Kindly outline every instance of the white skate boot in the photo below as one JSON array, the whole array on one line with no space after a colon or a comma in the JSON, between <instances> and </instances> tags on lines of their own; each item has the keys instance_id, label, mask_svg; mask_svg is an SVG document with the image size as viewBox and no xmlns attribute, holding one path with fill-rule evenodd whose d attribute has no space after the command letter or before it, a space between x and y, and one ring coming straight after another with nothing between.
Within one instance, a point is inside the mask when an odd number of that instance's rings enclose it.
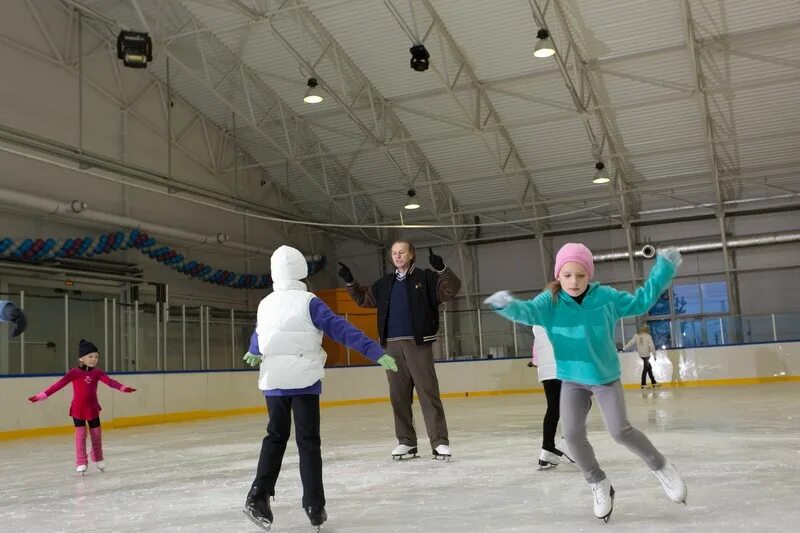
<instances>
[{"instance_id":1,"label":"white skate boot","mask_svg":"<svg viewBox=\"0 0 800 533\"><path fill-rule=\"evenodd\" d=\"M686 504L687 492L687 487L681 476L675 467L671 463L667 463L662 469L652 471L661 483L667 496L673 501L677 503L682 503Z\"/></svg>"},{"instance_id":2,"label":"white skate boot","mask_svg":"<svg viewBox=\"0 0 800 533\"><path fill-rule=\"evenodd\" d=\"M437 446L433 451L433 459L438 460L446 461L450 461L451 457L451 452L449 446L444 444Z\"/></svg>"},{"instance_id":3,"label":"white skate boot","mask_svg":"<svg viewBox=\"0 0 800 533\"><path fill-rule=\"evenodd\" d=\"M556 454L544 449L542 449L539 456L538 463L539 467L538 470L547 470L554 469L560 462L561 458Z\"/></svg>"},{"instance_id":4,"label":"white skate boot","mask_svg":"<svg viewBox=\"0 0 800 533\"><path fill-rule=\"evenodd\" d=\"M76 472L83 476L86 473L87 469L87 465L78 465L76 468Z\"/></svg>"},{"instance_id":5,"label":"white skate boot","mask_svg":"<svg viewBox=\"0 0 800 533\"><path fill-rule=\"evenodd\" d=\"M594 504L594 513L598 519L603 519L607 524L613 510L613 503L615 491L607 477L602 482L589 484L593 492Z\"/></svg>"},{"instance_id":6,"label":"white skate boot","mask_svg":"<svg viewBox=\"0 0 800 533\"><path fill-rule=\"evenodd\" d=\"M568 445L563 435L559 444L557 447L557 451L561 452L561 459L562 459L574 464L575 460L571 457L572 453L571 453Z\"/></svg>"},{"instance_id":7,"label":"white skate boot","mask_svg":"<svg viewBox=\"0 0 800 533\"><path fill-rule=\"evenodd\" d=\"M412 446L401 444L394 448L392 452L392 456L394 460L401 460L405 459L418 458L417 454L418 450L416 446Z\"/></svg>"},{"instance_id":8,"label":"white skate boot","mask_svg":"<svg viewBox=\"0 0 800 533\"><path fill-rule=\"evenodd\" d=\"M105 465L104 461L99 461L95 463L96 467L102 472L106 471L105 470Z\"/></svg>"}]
</instances>

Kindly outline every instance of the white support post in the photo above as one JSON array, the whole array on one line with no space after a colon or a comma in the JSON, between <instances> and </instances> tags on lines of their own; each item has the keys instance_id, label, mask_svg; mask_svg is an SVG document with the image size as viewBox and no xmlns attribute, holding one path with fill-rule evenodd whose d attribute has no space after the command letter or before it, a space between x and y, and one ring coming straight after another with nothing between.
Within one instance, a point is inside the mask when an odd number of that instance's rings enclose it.
<instances>
[{"instance_id":1,"label":"white support post","mask_svg":"<svg viewBox=\"0 0 800 533\"><path fill-rule=\"evenodd\" d=\"M235 368L235 358L236 354L235 337L235 311L232 309L230 309L230 324L231 346L231 369Z\"/></svg>"},{"instance_id":2,"label":"white support post","mask_svg":"<svg viewBox=\"0 0 800 533\"><path fill-rule=\"evenodd\" d=\"M200 331L200 369L203 370L205 369L205 344L204 325L204 321L203 317L204 313L204 306L200 304L198 319Z\"/></svg>"},{"instance_id":3,"label":"white support post","mask_svg":"<svg viewBox=\"0 0 800 533\"><path fill-rule=\"evenodd\" d=\"M350 350L349 346L346 346L346 356L347 366L351 366L351 359ZM349 321L349 314L345 312L345 319L348 323Z\"/></svg>"},{"instance_id":4,"label":"white support post","mask_svg":"<svg viewBox=\"0 0 800 533\"><path fill-rule=\"evenodd\" d=\"M479 345L479 354L480 358L483 358L484 352L483 348L482 327L480 308L476 310L477 314L478 335Z\"/></svg>"},{"instance_id":5,"label":"white support post","mask_svg":"<svg viewBox=\"0 0 800 533\"><path fill-rule=\"evenodd\" d=\"M445 360L450 360L449 343L448 320L447 317L448 316L447 309L447 304L445 304L443 312L444 337L445 347Z\"/></svg>"},{"instance_id":6,"label":"white support post","mask_svg":"<svg viewBox=\"0 0 800 533\"><path fill-rule=\"evenodd\" d=\"M25 373L25 332L19 335L20 349L20 356L21 360L20 365L20 373L23 374ZM25 302L25 291L21 289L20 294L20 307L24 312ZM774 319L773 322L774 325Z\"/></svg>"},{"instance_id":7,"label":"white support post","mask_svg":"<svg viewBox=\"0 0 800 533\"><path fill-rule=\"evenodd\" d=\"M514 356L517 357L519 356L518 347L518 339L517 334L516 323L512 321L511 323L513 336L514 350Z\"/></svg>"},{"instance_id":8,"label":"white support post","mask_svg":"<svg viewBox=\"0 0 800 533\"><path fill-rule=\"evenodd\" d=\"M138 371L139 369L139 303L137 299L134 303L134 326L133 330L134 340L134 370Z\"/></svg>"},{"instance_id":9,"label":"white support post","mask_svg":"<svg viewBox=\"0 0 800 533\"><path fill-rule=\"evenodd\" d=\"M65 364L65 372L69 372L69 309L68 294L64 294L64 309L65 317L64 324L65 344L64 348Z\"/></svg>"},{"instance_id":10,"label":"white support post","mask_svg":"<svg viewBox=\"0 0 800 533\"><path fill-rule=\"evenodd\" d=\"M181 306L182 332L181 336L182 340L182 369L187 370L186 359L186 307L184 303Z\"/></svg>"},{"instance_id":11,"label":"white support post","mask_svg":"<svg viewBox=\"0 0 800 533\"><path fill-rule=\"evenodd\" d=\"M104 344L103 353L104 357L108 357L109 352L108 339L108 298L104 298L103 301L104 306L103 311L103 320L104 340Z\"/></svg>"},{"instance_id":12,"label":"white support post","mask_svg":"<svg viewBox=\"0 0 800 533\"><path fill-rule=\"evenodd\" d=\"M116 312L117 308L116 303L116 298L112 298L112 311L111 315L112 321L112 368L115 372L117 369L117 344L116 340L117 332L117 317Z\"/></svg>"},{"instance_id":13,"label":"white support post","mask_svg":"<svg viewBox=\"0 0 800 533\"><path fill-rule=\"evenodd\" d=\"M156 350L156 365L155 369L156 371L160 370L160 343L161 339L160 330L160 303L156 302L155 307L155 318Z\"/></svg>"},{"instance_id":14,"label":"white support post","mask_svg":"<svg viewBox=\"0 0 800 533\"><path fill-rule=\"evenodd\" d=\"M773 341L777 341L777 334L775 317L774 313L772 314L771 315L771 320L773 335Z\"/></svg>"},{"instance_id":15,"label":"white support post","mask_svg":"<svg viewBox=\"0 0 800 533\"><path fill-rule=\"evenodd\" d=\"M211 360L210 353L210 306L205 306L205 318L206 320L205 327L206 343L205 341L206 349L206 369L210 370Z\"/></svg>"}]
</instances>

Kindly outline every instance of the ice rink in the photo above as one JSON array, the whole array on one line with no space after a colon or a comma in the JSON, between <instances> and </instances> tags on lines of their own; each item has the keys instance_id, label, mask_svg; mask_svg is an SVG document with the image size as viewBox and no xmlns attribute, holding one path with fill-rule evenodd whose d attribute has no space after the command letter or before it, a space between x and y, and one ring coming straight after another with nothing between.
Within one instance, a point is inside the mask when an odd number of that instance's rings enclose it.
<instances>
[{"instance_id":1,"label":"ice rink","mask_svg":"<svg viewBox=\"0 0 800 533\"><path fill-rule=\"evenodd\" d=\"M420 412L415 410L422 458L394 463L388 454L395 444L389 403L322 409L324 477L329 518L323 532L437 532L623 531L795 531L800 520L800 382L759 385L626 391L630 421L644 431L684 475L688 485L688 506L671 503L645 465L606 434L598 408L589 413L590 439L616 491L615 510L607 527L593 516L591 492L576 468L565 464L552 471L536 471L545 396L538 394L448 399L445 404L454 458L449 464L430 460ZM253 476L266 422L266 414L105 431L106 473L101 473L92 465L84 478L75 474L72 435L4 442L0 446L0 529L5 532L106 531L259 531L240 512ZM290 442L273 506L276 532L306 532L312 530L300 506L300 487L296 447Z\"/></svg>"}]
</instances>

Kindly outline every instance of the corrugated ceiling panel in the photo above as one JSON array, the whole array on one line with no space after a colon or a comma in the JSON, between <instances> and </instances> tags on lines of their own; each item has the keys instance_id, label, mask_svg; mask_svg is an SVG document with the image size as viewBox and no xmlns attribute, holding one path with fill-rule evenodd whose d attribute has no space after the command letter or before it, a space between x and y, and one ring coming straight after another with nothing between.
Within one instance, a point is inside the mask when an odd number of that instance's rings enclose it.
<instances>
[{"instance_id":1,"label":"corrugated ceiling panel","mask_svg":"<svg viewBox=\"0 0 800 533\"><path fill-rule=\"evenodd\" d=\"M682 146L694 143L702 143L704 136L700 108L694 100L684 100L627 110L619 111L616 115L616 121L622 136L623 148L633 154L666 148L675 144Z\"/></svg>"},{"instance_id":2,"label":"corrugated ceiling panel","mask_svg":"<svg viewBox=\"0 0 800 533\"><path fill-rule=\"evenodd\" d=\"M431 69L422 73L413 71L409 66L411 42L383 3L370 0L346 3L331 9L323 9L313 12L322 24L334 37L343 49L385 98L428 91L440 87L440 80Z\"/></svg>"},{"instance_id":3,"label":"corrugated ceiling panel","mask_svg":"<svg viewBox=\"0 0 800 533\"><path fill-rule=\"evenodd\" d=\"M574 163L587 162L587 172L593 169L594 162L591 156L591 145L582 121L576 117L574 120L523 128L516 128L511 131L511 137L527 167L534 170Z\"/></svg>"},{"instance_id":4,"label":"corrugated ceiling panel","mask_svg":"<svg viewBox=\"0 0 800 533\"><path fill-rule=\"evenodd\" d=\"M532 17L530 6L525 2L471 2L467 10L463 0L440 0L432 3L448 31L467 59L479 80L486 82L518 75L525 72L535 72L557 70L553 61L536 59L532 53L536 40L537 27Z\"/></svg>"},{"instance_id":5,"label":"corrugated ceiling panel","mask_svg":"<svg viewBox=\"0 0 800 533\"><path fill-rule=\"evenodd\" d=\"M691 12L696 25L700 28L700 38L707 34L716 35L723 33L733 33L751 30L762 29L791 22L797 23L800 19L800 4L794 0L761 0L756 2L748 0L730 0L723 2L710 2L703 0L690 0Z\"/></svg>"}]
</instances>

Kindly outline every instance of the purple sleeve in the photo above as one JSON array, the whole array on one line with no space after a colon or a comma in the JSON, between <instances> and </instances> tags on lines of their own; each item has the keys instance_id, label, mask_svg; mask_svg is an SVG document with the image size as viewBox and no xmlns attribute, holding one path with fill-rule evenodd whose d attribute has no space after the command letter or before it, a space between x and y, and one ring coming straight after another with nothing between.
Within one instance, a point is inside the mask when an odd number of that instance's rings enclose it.
<instances>
[{"instance_id":1,"label":"purple sleeve","mask_svg":"<svg viewBox=\"0 0 800 533\"><path fill-rule=\"evenodd\" d=\"M250 343L248 351L250 354L257 355L262 355L259 350L258 337L256 331L254 331L250 339Z\"/></svg>"},{"instance_id":2,"label":"purple sleeve","mask_svg":"<svg viewBox=\"0 0 800 533\"><path fill-rule=\"evenodd\" d=\"M368 337L360 330L352 325L342 317L335 314L320 298L313 298L309 304L311 318L314 325L332 339L350 348L358 351L374 362L385 353L385 350L377 343Z\"/></svg>"}]
</instances>

